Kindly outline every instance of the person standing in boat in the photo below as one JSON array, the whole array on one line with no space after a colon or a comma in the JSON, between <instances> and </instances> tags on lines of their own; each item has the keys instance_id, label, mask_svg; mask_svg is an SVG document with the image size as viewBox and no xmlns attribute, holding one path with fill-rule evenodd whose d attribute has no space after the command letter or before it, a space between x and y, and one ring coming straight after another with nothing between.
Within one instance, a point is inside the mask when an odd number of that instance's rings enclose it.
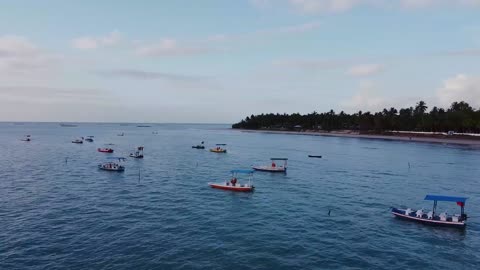
<instances>
[{"instance_id":1,"label":"person standing in boat","mask_svg":"<svg viewBox=\"0 0 480 270\"><path fill-rule=\"evenodd\" d=\"M276 164L273 160L271 166L273 168L277 167L276 166Z\"/></svg>"},{"instance_id":2,"label":"person standing in boat","mask_svg":"<svg viewBox=\"0 0 480 270\"><path fill-rule=\"evenodd\" d=\"M237 180L236 176L235 178L234 176L231 181L232 186L236 186Z\"/></svg>"}]
</instances>

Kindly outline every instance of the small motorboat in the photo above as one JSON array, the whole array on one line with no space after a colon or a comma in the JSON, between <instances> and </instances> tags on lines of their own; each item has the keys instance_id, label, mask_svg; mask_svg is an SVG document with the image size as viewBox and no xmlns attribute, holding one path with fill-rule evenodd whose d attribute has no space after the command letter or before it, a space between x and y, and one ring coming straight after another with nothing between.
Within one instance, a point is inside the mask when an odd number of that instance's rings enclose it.
<instances>
[{"instance_id":1,"label":"small motorboat","mask_svg":"<svg viewBox=\"0 0 480 270\"><path fill-rule=\"evenodd\" d=\"M192 146L192 148L197 149L205 149L204 142L203 140L201 143L201 144L194 146Z\"/></svg>"},{"instance_id":2,"label":"small motorboat","mask_svg":"<svg viewBox=\"0 0 480 270\"><path fill-rule=\"evenodd\" d=\"M72 143L79 144L83 144L83 136L82 138L76 139L72 141Z\"/></svg>"},{"instance_id":3,"label":"small motorboat","mask_svg":"<svg viewBox=\"0 0 480 270\"><path fill-rule=\"evenodd\" d=\"M63 127L76 127L78 126L74 124L70 124L60 123L60 126Z\"/></svg>"},{"instance_id":4,"label":"small motorboat","mask_svg":"<svg viewBox=\"0 0 480 270\"><path fill-rule=\"evenodd\" d=\"M433 209L425 213L423 209L415 210L409 208L405 209L393 208L391 209L391 213L396 217L429 225L443 226L461 228L465 228L466 224L467 216L464 210L465 203L467 199L466 197L456 197L446 196L430 195L426 195L425 200L434 201ZM438 216L436 210L438 201L456 202L456 203L461 209L460 215L449 215L445 212L441 213Z\"/></svg>"},{"instance_id":5,"label":"small motorboat","mask_svg":"<svg viewBox=\"0 0 480 270\"><path fill-rule=\"evenodd\" d=\"M143 152L144 148L143 146L139 146L141 147L137 147L137 149L134 153L130 153L130 157L131 157L135 158L140 159L144 158Z\"/></svg>"},{"instance_id":6,"label":"small motorboat","mask_svg":"<svg viewBox=\"0 0 480 270\"><path fill-rule=\"evenodd\" d=\"M216 147L215 148L211 148L210 151L210 152L219 153L226 153L227 151L226 147L225 149L226 144L216 144Z\"/></svg>"},{"instance_id":7,"label":"small motorboat","mask_svg":"<svg viewBox=\"0 0 480 270\"><path fill-rule=\"evenodd\" d=\"M322 158L322 156L320 155L308 155L308 157L313 158Z\"/></svg>"},{"instance_id":8,"label":"small motorboat","mask_svg":"<svg viewBox=\"0 0 480 270\"><path fill-rule=\"evenodd\" d=\"M287 171L287 163L288 159L286 158L271 158L271 162L273 162L269 165L259 166L253 166L253 169L257 171L271 172L275 172L286 173ZM284 161L284 162L283 166L278 166L276 163L276 161Z\"/></svg>"},{"instance_id":9,"label":"small motorboat","mask_svg":"<svg viewBox=\"0 0 480 270\"><path fill-rule=\"evenodd\" d=\"M21 141L30 142L31 140L31 135L26 135L25 137L21 139Z\"/></svg>"},{"instance_id":10,"label":"small motorboat","mask_svg":"<svg viewBox=\"0 0 480 270\"><path fill-rule=\"evenodd\" d=\"M115 162L105 162L107 163L99 164L98 167L100 170L111 171L121 172L125 171L125 167ZM122 157L112 157L109 159L117 159L119 163L120 162L125 161L126 159Z\"/></svg>"},{"instance_id":11,"label":"small motorboat","mask_svg":"<svg viewBox=\"0 0 480 270\"><path fill-rule=\"evenodd\" d=\"M97 150L98 152L107 153L113 153L114 151L113 149L109 148L98 148Z\"/></svg>"},{"instance_id":12,"label":"small motorboat","mask_svg":"<svg viewBox=\"0 0 480 270\"><path fill-rule=\"evenodd\" d=\"M208 183L209 186L213 188L238 192L250 192L254 191L253 180L252 182L253 174L254 170L233 170L231 171L232 175L232 177L228 182L228 180L223 183ZM238 174L244 174L248 175L248 182L243 184L238 183Z\"/></svg>"},{"instance_id":13,"label":"small motorboat","mask_svg":"<svg viewBox=\"0 0 480 270\"><path fill-rule=\"evenodd\" d=\"M122 133L117 134L117 136L124 136L124 135L123 131Z\"/></svg>"},{"instance_id":14,"label":"small motorboat","mask_svg":"<svg viewBox=\"0 0 480 270\"><path fill-rule=\"evenodd\" d=\"M89 142L93 142L94 141L93 138L95 136L87 136L87 138L85 138L85 141Z\"/></svg>"}]
</instances>

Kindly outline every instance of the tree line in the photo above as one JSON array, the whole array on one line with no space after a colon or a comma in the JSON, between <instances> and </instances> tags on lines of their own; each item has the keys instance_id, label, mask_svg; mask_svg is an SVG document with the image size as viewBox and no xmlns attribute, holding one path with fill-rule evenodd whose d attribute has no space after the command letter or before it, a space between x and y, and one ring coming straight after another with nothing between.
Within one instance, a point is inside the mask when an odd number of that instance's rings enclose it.
<instances>
[{"instance_id":1,"label":"tree line","mask_svg":"<svg viewBox=\"0 0 480 270\"><path fill-rule=\"evenodd\" d=\"M232 125L232 128L253 129L299 130L322 130L326 131L343 130L355 130L363 132L406 131L443 132L453 131L460 133L480 133L480 109L474 109L467 103L463 101L457 102L453 102L448 109L433 107L429 112L427 104L423 101L420 101L413 107L397 109L392 107L375 113L360 111L352 114L348 114L342 111L338 114L332 110L328 112L322 113L313 112L308 114L302 115L298 113L288 114L271 114L251 115L240 122Z\"/></svg>"}]
</instances>

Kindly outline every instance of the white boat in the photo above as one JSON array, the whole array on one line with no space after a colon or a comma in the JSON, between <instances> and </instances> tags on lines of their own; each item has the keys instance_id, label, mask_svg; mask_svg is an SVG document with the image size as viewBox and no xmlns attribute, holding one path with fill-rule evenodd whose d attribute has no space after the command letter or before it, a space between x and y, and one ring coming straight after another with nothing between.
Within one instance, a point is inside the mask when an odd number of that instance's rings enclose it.
<instances>
[{"instance_id":1,"label":"white boat","mask_svg":"<svg viewBox=\"0 0 480 270\"><path fill-rule=\"evenodd\" d=\"M286 173L287 169L287 163L288 159L286 158L271 158L271 164L267 165L259 166L253 166L253 169L258 171L271 172L275 172ZM284 163L285 164L281 165L280 166L276 164L276 161L283 161Z\"/></svg>"},{"instance_id":2,"label":"white boat","mask_svg":"<svg viewBox=\"0 0 480 270\"><path fill-rule=\"evenodd\" d=\"M83 144L83 136L82 138L76 139L72 141L72 143L81 144Z\"/></svg>"},{"instance_id":3,"label":"white boat","mask_svg":"<svg viewBox=\"0 0 480 270\"><path fill-rule=\"evenodd\" d=\"M250 170L233 170L231 172L232 174L232 178L228 181L227 181L220 183L208 183L209 186L213 188L218 189L239 192L250 192L254 191L254 186L252 180L254 171ZM246 183L238 183L238 174L247 174L248 176L248 182Z\"/></svg>"},{"instance_id":4,"label":"white boat","mask_svg":"<svg viewBox=\"0 0 480 270\"><path fill-rule=\"evenodd\" d=\"M114 162L108 162L101 164L97 165L100 170L111 171L123 172L125 169L125 167L119 164L121 161L122 162L126 160L125 158L121 157L111 157L107 159L114 159L118 160L118 163Z\"/></svg>"},{"instance_id":5,"label":"white boat","mask_svg":"<svg viewBox=\"0 0 480 270\"><path fill-rule=\"evenodd\" d=\"M136 151L134 153L130 153L130 157L131 157L135 158L140 159L144 158L144 154L143 153L144 147L142 146L138 147L137 147Z\"/></svg>"}]
</instances>

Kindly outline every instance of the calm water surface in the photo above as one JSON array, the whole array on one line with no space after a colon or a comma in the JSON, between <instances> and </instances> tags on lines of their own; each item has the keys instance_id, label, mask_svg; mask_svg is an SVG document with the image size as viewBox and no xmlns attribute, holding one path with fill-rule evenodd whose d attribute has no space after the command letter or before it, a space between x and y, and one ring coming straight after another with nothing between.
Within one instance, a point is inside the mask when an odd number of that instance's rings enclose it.
<instances>
[{"instance_id":1,"label":"calm water surface","mask_svg":"<svg viewBox=\"0 0 480 270\"><path fill-rule=\"evenodd\" d=\"M2 122L0 131L0 269L331 269L335 268L354 269L478 269L480 262L480 149L432 144L361 139L263 134L234 131L223 125L154 125L148 129L116 124L81 124L77 127L65 128L53 123L15 125ZM390 206L432 207L422 199L427 193L468 196L466 211L472 216L465 231L425 226L393 218L389 212ZM289 157L289 170L287 175L255 173L256 191L252 194L239 194L208 188L207 182L229 179L229 170L267 163L270 157ZM96 166L109 155L96 152L96 147L105 147L106 143L114 143L115 156L126 155L138 145L145 145L145 160L127 160L125 173L99 171ZM224 155L190 148L203 139L207 145L227 143L229 152ZM77 145L70 142L74 137L95 135L95 142ZM459 211L454 203L439 203L439 209L453 213ZM32 134L34 140L29 143L18 141L24 134ZM307 154L324 155L323 159L308 159ZM125 132L124 138L116 135Z\"/></svg>"}]
</instances>

